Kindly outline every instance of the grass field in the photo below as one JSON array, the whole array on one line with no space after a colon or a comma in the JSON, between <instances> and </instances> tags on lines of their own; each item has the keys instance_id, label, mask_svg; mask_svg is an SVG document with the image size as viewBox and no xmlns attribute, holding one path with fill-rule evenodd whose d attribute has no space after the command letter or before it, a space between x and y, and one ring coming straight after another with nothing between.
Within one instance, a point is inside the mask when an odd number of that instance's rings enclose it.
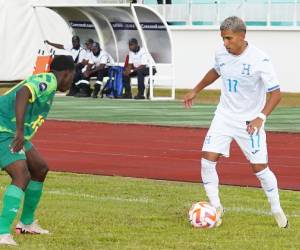
<instances>
[{"instance_id":1,"label":"grass field","mask_svg":"<svg viewBox=\"0 0 300 250\"><path fill-rule=\"evenodd\" d=\"M20 249L40 250L47 249L62 249L66 250L80 249L85 250L98 249L154 249L243 249L252 250L263 249L300 249L300 215L299 208L300 196L299 192L287 191L281 191L282 204L288 215L291 227L287 230L279 230L269 212L269 207L262 191L254 188L221 186L221 195L223 203L227 210L224 217L222 226L216 229L203 230L191 228L187 220L187 212L193 201L205 200L204 190L199 184L161 181L129 178L96 176L61 173L51 173L46 181L44 195L37 216L41 224L52 232L52 234L39 236L23 235L15 237ZM1 173L0 178L1 194L9 180L7 176Z\"/></svg>"},{"instance_id":2,"label":"grass field","mask_svg":"<svg viewBox=\"0 0 300 250\"><path fill-rule=\"evenodd\" d=\"M71 97L56 97L53 104L53 107L49 115L49 119L78 120L83 120L103 122L118 123L149 124L159 125L178 126L208 127L213 117L217 105L196 103L191 110L185 110L181 101L134 101L114 99L115 100L107 99L77 98ZM268 119L266 125L266 129L270 131L277 131L300 132L300 107L278 107Z\"/></svg>"},{"instance_id":3,"label":"grass field","mask_svg":"<svg viewBox=\"0 0 300 250\"><path fill-rule=\"evenodd\" d=\"M289 230L279 230L269 212L269 207L262 190L254 188L221 186L221 198L226 210L222 226L216 229L206 230L192 229L187 220L187 212L193 201L206 200L201 184L149 180L118 177L111 177L73 174L69 173L50 173L46 181L44 195L37 216L41 225L50 230L53 234L38 236L14 236L19 245L18 249L43 250L60 249L64 250L115 249L154 249L177 249L246 250L268 249L273 250L300 249L300 212L299 207L300 193L293 191L281 191L281 197L282 205L289 217L290 225ZM49 119L80 120L115 123L129 123L182 126L208 127L216 107L214 103L216 97L213 93L208 99L208 103L204 102L197 102L191 110L186 111L180 101L164 102L83 99L56 97L51 111L49 115ZM280 106L268 119L267 130L295 132L300 132L300 106L297 99L292 99L290 107ZM1 171L0 176L1 196L10 179Z\"/></svg>"}]
</instances>

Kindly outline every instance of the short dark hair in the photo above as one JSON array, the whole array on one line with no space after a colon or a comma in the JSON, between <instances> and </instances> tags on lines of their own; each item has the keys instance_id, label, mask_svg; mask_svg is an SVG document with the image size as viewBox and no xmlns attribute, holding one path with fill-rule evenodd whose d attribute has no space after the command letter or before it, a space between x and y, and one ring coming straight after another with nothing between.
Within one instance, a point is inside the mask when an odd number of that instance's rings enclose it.
<instances>
[{"instance_id":1,"label":"short dark hair","mask_svg":"<svg viewBox=\"0 0 300 250\"><path fill-rule=\"evenodd\" d=\"M97 48L100 49L101 49L100 44L98 42L94 42L92 46Z\"/></svg>"},{"instance_id":2,"label":"short dark hair","mask_svg":"<svg viewBox=\"0 0 300 250\"><path fill-rule=\"evenodd\" d=\"M85 44L93 44L94 42L94 40L90 38L86 40Z\"/></svg>"},{"instance_id":3,"label":"short dark hair","mask_svg":"<svg viewBox=\"0 0 300 250\"><path fill-rule=\"evenodd\" d=\"M246 26L244 21L240 18L236 16L231 16L227 18L221 23L220 28L221 31L228 30L230 30L234 32L242 32L246 33Z\"/></svg>"},{"instance_id":4,"label":"short dark hair","mask_svg":"<svg viewBox=\"0 0 300 250\"><path fill-rule=\"evenodd\" d=\"M134 44L138 45L138 42L136 38L132 38L129 40L129 44Z\"/></svg>"},{"instance_id":5,"label":"short dark hair","mask_svg":"<svg viewBox=\"0 0 300 250\"><path fill-rule=\"evenodd\" d=\"M72 41L78 41L80 44L80 39L78 35L74 35L72 38Z\"/></svg>"},{"instance_id":6,"label":"short dark hair","mask_svg":"<svg viewBox=\"0 0 300 250\"><path fill-rule=\"evenodd\" d=\"M50 71L60 71L69 70L73 70L75 69L75 65L72 56L64 55L58 55L54 57L50 65Z\"/></svg>"}]
</instances>

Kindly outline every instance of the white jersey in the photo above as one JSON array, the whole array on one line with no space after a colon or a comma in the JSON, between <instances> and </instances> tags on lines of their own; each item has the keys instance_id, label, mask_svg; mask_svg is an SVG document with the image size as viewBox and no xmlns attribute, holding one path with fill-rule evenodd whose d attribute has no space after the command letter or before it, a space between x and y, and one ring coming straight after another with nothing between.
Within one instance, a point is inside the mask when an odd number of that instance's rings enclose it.
<instances>
[{"instance_id":1,"label":"white jersey","mask_svg":"<svg viewBox=\"0 0 300 250\"><path fill-rule=\"evenodd\" d=\"M91 50L86 49L85 52L85 56L84 60L88 62L88 64L91 59L93 54ZM87 67L87 65L85 65L82 69L82 73L84 73L86 71Z\"/></svg>"},{"instance_id":2,"label":"white jersey","mask_svg":"<svg viewBox=\"0 0 300 250\"><path fill-rule=\"evenodd\" d=\"M99 66L101 64L105 64L106 67L111 66L114 64L114 60L110 54L103 50L101 50L98 56L95 56L92 52L89 60L89 64L94 64L92 65Z\"/></svg>"},{"instance_id":3,"label":"white jersey","mask_svg":"<svg viewBox=\"0 0 300 250\"><path fill-rule=\"evenodd\" d=\"M70 52L71 55L75 63L81 63L84 59L85 61L86 55L86 51L85 49L81 47L77 50L75 49L71 46L64 45L64 49Z\"/></svg>"},{"instance_id":4,"label":"white jersey","mask_svg":"<svg viewBox=\"0 0 300 250\"><path fill-rule=\"evenodd\" d=\"M86 49L85 52L86 52L85 55L85 60L88 61L90 60L93 54L91 50Z\"/></svg>"},{"instance_id":5,"label":"white jersey","mask_svg":"<svg viewBox=\"0 0 300 250\"><path fill-rule=\"evenodd\" d=\"M140 48L138 52L135 52L129 51L129 59L128 63L133 65L136 68L140 66L140 65L144 65L149 66L150 64L154 66L155 64L155 63L152 57L148 54L144 48Z\"/></svg>"},{"instance_id":6,"label":"white jersey","mask_svg":"<svg viewBox=\"0 0 300 250\"><path fill-rule=\"evenodd\" d=\"M244 52L240 55L236 56L229 53L224 46L217 50L215 56L215 64L214 68L221 77L222 81L220 102L216 110L216 114L221 114L231 119L239 121L249 121L255 119L262 110L266 102L266 92L270 92L280 88L279 83L276 76L270 59L261 51L252 45L248 45Z\"/></svg>"}]
</instances>

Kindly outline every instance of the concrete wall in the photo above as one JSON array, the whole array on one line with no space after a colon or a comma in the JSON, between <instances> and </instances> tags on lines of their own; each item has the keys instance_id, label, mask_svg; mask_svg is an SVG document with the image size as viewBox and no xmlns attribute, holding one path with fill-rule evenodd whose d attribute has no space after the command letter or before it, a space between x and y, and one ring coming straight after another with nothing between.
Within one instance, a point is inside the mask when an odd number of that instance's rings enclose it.
<instances>
[{"instance_id":1,"label":"concrete wall","mask_svg":"<svg viewBox=\"0 0 300 250\"><path fill-rule=\"evenodd\" d=\"M199 82L199 81L212 66L214 61L214 50L223 43L218 29L200 30L193 30L173 29L172 33L174 44L175 78L175 82L176 88L191 88ZM300 75L297 73L300 72L300 30L252 30L247 31L247 41L251 43L268 54L273 62L276 71L281 85L281 90L285 92L300 92ZM218 88L220 83L218 82L207 88Z\"/></svg>"}]
</instances>

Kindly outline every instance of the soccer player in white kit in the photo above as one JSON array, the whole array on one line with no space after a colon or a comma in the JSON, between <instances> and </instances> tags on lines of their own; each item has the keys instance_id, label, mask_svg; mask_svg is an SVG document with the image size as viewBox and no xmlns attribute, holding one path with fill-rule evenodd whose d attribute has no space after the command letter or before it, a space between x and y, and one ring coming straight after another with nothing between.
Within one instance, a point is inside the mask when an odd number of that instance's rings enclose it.
<instances>
[{"instance_id":1,"label":"soccer player in white kit","mask_svg":"<svg viewBox=\"0 0 300 250\"><path fill-rule=\"evenodd\" d=\"M288 225L288 221L281 207L280 203L276 176L274 174L268 166L268 157L264 124L267 117L277 105L280 101L281 97L279 83L277 79L270 59L261 51L245 40L246 30L245 23L239 17L232 16L224 20L220 27L221 35L224 45L215 52L215 64L213 68L209 70L202 80L184 98L185 107L190 109L193 100L200 91L221 77L222 81L220 101L216 110L215 115L208 132L203 143L201 165L201 176L206 193L212 206L216 207L220 217L223 213L223 207L220 201L218 188L219 182L216 166L218 159L222 156L229 157L230 145L231 141L235 140L249 161L254 173L259 180L270 204L272 213L279 227L285 229ZM269 93L269 97L266 101L266 93ZM221 217L218 224L221 225Z\"/></svg>"}]
</instances>

